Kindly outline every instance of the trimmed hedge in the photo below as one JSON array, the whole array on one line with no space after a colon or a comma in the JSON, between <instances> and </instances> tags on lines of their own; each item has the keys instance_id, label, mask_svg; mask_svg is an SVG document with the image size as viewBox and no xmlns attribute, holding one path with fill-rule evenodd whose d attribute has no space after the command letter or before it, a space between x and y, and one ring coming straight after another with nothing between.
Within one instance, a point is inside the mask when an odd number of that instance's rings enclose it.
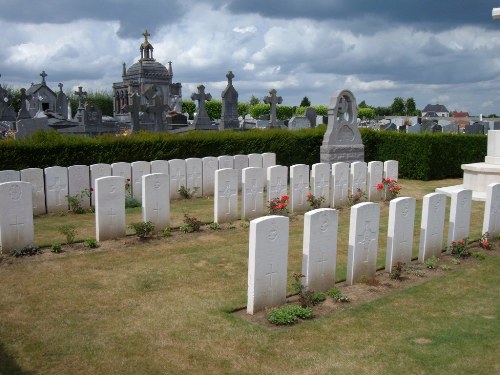
<instances>
[{"instance_id":1,"label":"trimmed hedge","mask_svg":"<svg viewBox=\"0 0 500 375\"><path fill-rule=\"evenodd\" d=\"M43 168L51 166L67 166L79 164L89 165L97 163L130 162L144 160L168 159L273 152L277 154L277 163L281 165L305 164L311 165L320 161L320 150L326 125L314 128L296 131L266 130L210 132L192 132L176 135L161 133L138 133L128 137L103 136L96 138L85 138L64 136L56 132L38 133L30 139L19 141L0 141L0 170L12 169L19 170L32 167ZM365 147L365 161L382 160L399 160L399 175L403 178L425 180L462 177L461 164L484 161L487 145L487 137L475 135L431 134L411 134L391 132L380 132L360 129Z\"/></svg>"}]
</instances>

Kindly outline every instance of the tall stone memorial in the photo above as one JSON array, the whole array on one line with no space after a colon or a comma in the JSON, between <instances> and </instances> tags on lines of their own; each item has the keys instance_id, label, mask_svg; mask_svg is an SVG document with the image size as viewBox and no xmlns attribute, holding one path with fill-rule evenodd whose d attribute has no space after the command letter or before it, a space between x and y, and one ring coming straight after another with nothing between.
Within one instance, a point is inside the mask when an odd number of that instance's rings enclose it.
<instances>
[{"instance_id":1,"label":"tall stone memorial","mask_svg":"<svg viewBox=\"0 0 500 375\"><path fill-rule=\"evenodd\" d=\"M357 124L357 108L356 99L350 90L343 90L332 96L330 107L328 110L328 126L324 136L323 142L320 148L320 161L326 163L332 164L338 162L346 162L350 163L358 161L364 161L364 147Z\"/></svg>"},{"instance_id":2,"label":"tall stone memorial","mask_svg":"<svg viewBox=\"0 0 500 375\"><path fill-rule=\"evenodd\" d=\"M276 108L277 104L281 104L283 100L281 96L276 96L277 92L274 88L269 91L269 96L264 97L264 100L263 100L265 104L270 104L270 116L269 127L272 128L279 128L278 122L277 121Z\"/></svg>"},{"instance_id":3,"label":"tall stone memorial","mask_svg":"<svg viewBox=\"0 0 500 375\"><path fill-rule=\"evenodd\" d=\"M232 129L239 129L238 110L238 93L235 89L232 83L232 79L235 77L231 70L226 75L228 82L227 86L221 94L222 98L221 119L219 127L219 130Z\"/></svg>"},{"instance_id":4,"label":"tall stone memorial","mask_svg":"<svg viewBox=\"0 0 500 375\"><path fill-rule=\"evenodd\" d=\"M193 121L193 124L196 130L214 130L214 128L206 110L205 103L207 100L211 100L212 98L211 94L205 92L205 85L198 85L198 93L194 93L190 96L193 101L198 100L198 111Z\"/></svg>"}]
</instances>

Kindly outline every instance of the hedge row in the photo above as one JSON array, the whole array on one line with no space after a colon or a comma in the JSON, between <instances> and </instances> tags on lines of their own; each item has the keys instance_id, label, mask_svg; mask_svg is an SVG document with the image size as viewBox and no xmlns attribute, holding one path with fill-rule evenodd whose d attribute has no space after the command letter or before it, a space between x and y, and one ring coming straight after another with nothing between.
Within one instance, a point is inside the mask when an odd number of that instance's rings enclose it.
<instances>
[{"instance_id":1,"label":"hedge row","mask_svg":"<svg viewBox=\"0 0 500 375\"><path fill-rule=\"evenodd\" d=\"M30 139L21 141L0 141L0 170L13 169L18 170L31 167L43 168L51 166L90 165L96 163L130 162L144 160L168 159L273 152L277 154L277 164L288 166L301 163L311 165L320 161L320 148L326 126L321 126L317 128L297 131L266 130L211 132L191 132L179 135L156 133L140 133L127 137L117 137L105 136L94 138L67 137L55 132L38 133ZM487 137L472 135L432 134L411 134L387 132L378 132L362 129L361 133L365 147L365 161L380 160L399 160L399 177L423 180L462 177L461 164L484 161Z\"/></svg>"}]
</instances>

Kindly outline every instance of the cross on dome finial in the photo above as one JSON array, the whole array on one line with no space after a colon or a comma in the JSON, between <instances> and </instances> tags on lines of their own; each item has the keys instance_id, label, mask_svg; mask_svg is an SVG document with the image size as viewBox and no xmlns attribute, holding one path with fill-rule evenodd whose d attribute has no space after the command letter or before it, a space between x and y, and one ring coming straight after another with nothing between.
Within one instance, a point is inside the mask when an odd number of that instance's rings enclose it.
<instances>
[{"instance_id":1,"label":"cross on dome finial","mask_svg":"<svg viewBox=\"0 0 500 375\"><path fill-rule=\"evenodd\" d=\"M145 41L148 41L148 37L150 36L150 32L149 34L146 28L143 34L141 34L145 37Z\"/></svg>"}]
</instances>

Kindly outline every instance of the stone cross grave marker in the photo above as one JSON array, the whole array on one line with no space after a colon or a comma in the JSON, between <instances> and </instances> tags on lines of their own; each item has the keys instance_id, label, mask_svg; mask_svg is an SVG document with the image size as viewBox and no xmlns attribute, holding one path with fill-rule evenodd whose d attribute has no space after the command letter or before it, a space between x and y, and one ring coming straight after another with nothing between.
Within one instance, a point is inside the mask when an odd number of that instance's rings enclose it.
<instances>
[{"instance_id":1,"label":"stone cross grave marker","mask_svg":"<svg viewBox=\"0 0 500 375\"><path fill-rule=\"evenodd\" d=\"M472 190L466 189L460 189L460 190L451 192L451 200L448 236L448 245L450 245L452 241L458 241L469 237L472 202Z\"/></svg>"},{"instance_id":2,"label":"stone cross grave marker","mask_svg":"<svg viewBox=\"0 0 500 375\"><path fill-rule=\"evenodd\" d=\"M231 70L226 75L228 83L221 95L222 99L221 114L221 119L219 127L219 130L230 129L235 129L239 128L238 111L238 93L235 89L232 83L232 79L235 77Z\"/></svg>"},{"instance_id":3,"label":"stone cross grave marker","mask_svg":"<svg viewBox=\"0 0 500 375\"><path fill-rule=\"evenodd\" d=\"M248 290L247 313L252 315L268 307L273 307L285 303L286 299L289 232L289 217L271 215L250 221L249 244L248 281Z\"/></svg>"},{"instance_id":4,"label":"stone cross grave marker","mask_svg":"<svg viewBox=\"0 0 500 375\"><path fill-rule=\"evenodd\" d=\"M31 183L32 191L33 215L38 215L45 214L46 212L45 198L44 179L44 171L39 168L28 168L20 171L21 181L27 182Z\"/></svg>"},{"instance_id":5,"label":"stone cross grave marker","mask_svg":"<svg viewBox=\"0 0 500 375\"><path fill-rule=\"evenodd\" d=\"M483 228L482 233L488 233L490 237L488 238L496 238L500 232L500 183L493 183L488 185L486 195L485 212L484 210Z\"/></svg>"},{"instance_id":6,"label":"stone cross grave marker","mask_svg":"<svg viewBox=\"0 0 500 375\"><path fill-rule=\"evenodd\" d=\"M330 207L330 176L331 178L330 164L324 163L317 163L312 166L311 175L311 182L312 194L317 198L323 197L324 201L322 202L321 207Z\"/></svg>"},{"instance_id":7,"label":"stone cross grave marker","mask_svg":"<svg viewBox=\"0 0 500 375\"><path fill-rule=\"evenodd\" d=\"M279 198L284 195L288 195L288 168L285 166L271 166L267 168L267 201L268 203L272 200L270 199Z\"/></svg>"},{"instance_id":8,"label":"stone cross grave marker","mask_svg":"<svg viewBox=\"0 0 500 375\"><path fill-rule=\"evenodd\" d=\"M118 176L99 177L95 181L95 209L96 231L96 237L97 241L101 241L118 238L125 237L126 233L125 210L125 178Z\"/></svg>"},{"instance_id":9,"label":"stone cross grave marker","mask_svg":"<svg viewBox=\"0 0 500 375\"><path fill-rule=\"evenodd\" d=\"M196 130L197 129L212 130L213 126L212 127L212 122L209 117L205 106L205 102L212 99L211 94L205 92L205 85L200 85L196 88L198 88L198 93L193 93L190 98L194 101L198 101L198 111L194 119L193 124Z\"/></svg>"},{"instance_id":10,"label":"stone cross grave marker","mask_svg":"<svg viewBox=\"0 0 500 375\"><path fill-rule=\"evenodd\" d=\"M264 215L264 210L263 200L264 188L263 184L264 178L264 171L262 168L252 167L242 169L242 199L241 216L242 220L246 218L252 219Z\"/></svg>"},{"instance_id":11,"label":"stone cross grave marker","mask_svg":"<svg viewBox=\"0 0 500 375\"><path fill-rule=\"evenodd\" d=\"M291 212L303 212L307 211L308 205L306 198L306 196L309 192L309 166L304 164L297 164L290 167L290 208Z\"/></svg>"},{"instance_id":12,"label":"stone cross grave marker","mask_svg":"<svg viewBox=\"0 0 500 375\"><path fill-rule=\"evenodd\" d=\"M281 96L276 96L277 92L274 88L269 91L269 96L264 97L264 100L263 100L265 104L270 104L270 120L269 122L270 128L274 128L278 127L276 111L276 108L277 104L281 104L283 100Z\"/></svg>"},{"instance_id":13,"label":"stone cross grave marker","mask_svg":"<svg viewBox=\"0 0 500 375\"><path fill-rule=\"evenodd\" d=\"M162 232L167 227L169 227L170 219L170 196L169 192L170 186L169 178L168 174L158 173L148 174L142 176L142 214L143 222L151 221L153 223L155 232Z\"/></svg>"},{"instance_id":14,"label":"stone cross grave marker","mask_svg":"<svg viewBox=\"0 0 500 375\"><path fill-rule=\"evenodd\" d=\"M67 168L63 167L56 166L50 167L44 169L45 179L45 186L46 198L47 212L52 213L67 212L68 208L68 202L66 197L68 194L68 175Z\"/></svg>"},{"instance_id":15,"label":"stone cross grave marker","mask_svg":"<svg viewBox=\"0 0 500 375\"><path fill-rule=\"evenodd\" d=\"M302 270L302 274L306 276L302 280L303 285L309 290L318 291L325 291L329 288L334 286L335 281L337 243L338 219L338 210L327 208L322 208L304 213L304 220L303 255Z\"/></svg>"},{"instance_id":16,"label":"stone cross grave marker","mask_svg":"<svg viewBox=\"0 0 500 375\"><path fill-rule=\"evenodd\" d=\"M380 207L378 203L364 202L351 207L351 211L349 231L349 243L346 284L351 285L360 280L362 276L373 277L376 272L376 267L380 213Z\"/></svg>"},{"instance_id":17,"label":"stone cross grave marker","mask_svg":"<svg viewBox=\"0 0 500 375\"><path fill-rule=\"evenodd\" d=\"M214 194L214 184L215 170L219 169L218 164L218 159L215 157L203 157L202 160L202 178L203 176L202 185L202 191L205 196L210 196Z\"/></svg>"},{"instance_id":18,"label":"stone cross grave marker","mask_svg":"<svg viewBox=\"0 0 500 375\"><path fill-rule=\"evenodd\" d=\"M427 259L433 256L439 257L443 248L443 234L445 215L446 195L442 193L430 193L423 197L422 215L420 231L420 240L418 261L422 263Z\"/></svg>"},{"instance_id":19,"label":"stone cross grave marker","mask_svg":"<svg viewBox=\"0 0 500 375\"><path fill-rule=\"evenodd\" d=\"M412 256L413 241L416 199L409 197L401 197L392 200L390 203L389 212L387 246L386 259L385 268L386 272L392 272L394 266L397 262L410 263Z\"/></svg>"},{"instance_id":20,"label":"stone cross grave marker","mask_svg":"<svg viewBox=\"0 0 500 375\"><path fill-rule=\"evenodd\" d=\"M230 222L236 220L238 217L237 204L238 206L238 172L233 169L220 169L215 172L215 182L214 213L214 222L219 223Z\"/></svg>"}]
</instances>

